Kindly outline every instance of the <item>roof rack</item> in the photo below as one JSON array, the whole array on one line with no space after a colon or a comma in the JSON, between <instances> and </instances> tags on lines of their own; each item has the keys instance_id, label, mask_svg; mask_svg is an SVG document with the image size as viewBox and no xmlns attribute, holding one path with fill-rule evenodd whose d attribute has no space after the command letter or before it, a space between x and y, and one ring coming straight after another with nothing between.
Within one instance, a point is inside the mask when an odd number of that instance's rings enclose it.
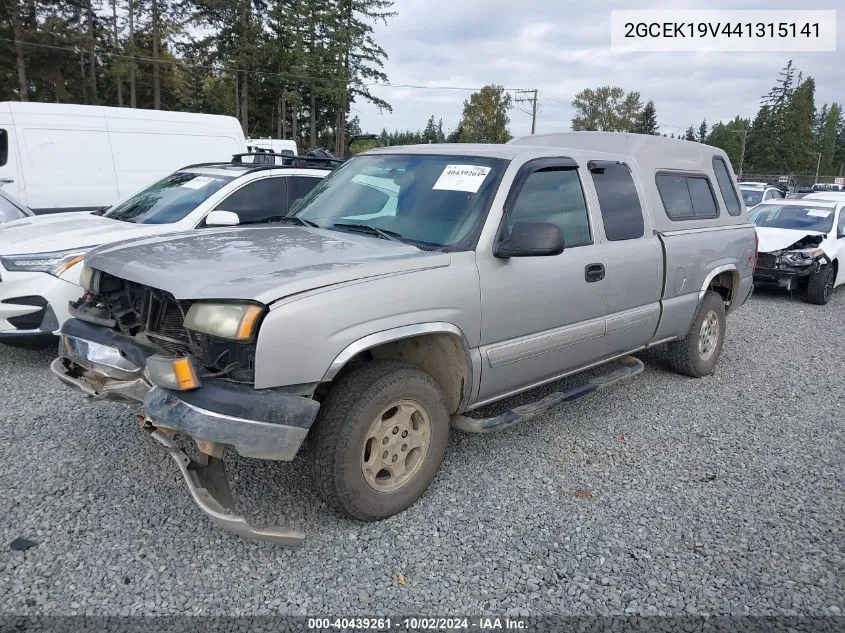
<instances>
[{"instance_id":1,"label":"roof rack","mask_svg":"<svg viewBox=\"0 0 845 633\"><path fill-rule=\"evenodd\" d=\"M251 156L266 159L270 158L275 162L262 164L270 167L279 166L287 166L303 168L314 167L332 168L345 162L343 159L332 156L326 156L322 155L318 156L310 155L293 156L269 151L263 152L253 152L241 153L233 155L231 163L237 165L251 163L244 163L242 159Z\"/></svg>"},{"instance_id":2,"label":"roof rack","mask_svg":"<svg viewBox=\"0 0 845 633\"><path fill-rule=\"evenodd\" d=\"M234 154L229 162L220 161L191 164L180 168L185 169L204 167L217 167L222 168L234 166L247 168L246 173L283 167L327 169L331 170L346 160L331 156L313 156L309 154L298 156L277 153L272 151L261 151L259 152L248 152ZM261 157L262 162L256 163L244 162L243 157ZM272 162L264 162L267 159L272 159Z\"/></svg>"}]
</instances>

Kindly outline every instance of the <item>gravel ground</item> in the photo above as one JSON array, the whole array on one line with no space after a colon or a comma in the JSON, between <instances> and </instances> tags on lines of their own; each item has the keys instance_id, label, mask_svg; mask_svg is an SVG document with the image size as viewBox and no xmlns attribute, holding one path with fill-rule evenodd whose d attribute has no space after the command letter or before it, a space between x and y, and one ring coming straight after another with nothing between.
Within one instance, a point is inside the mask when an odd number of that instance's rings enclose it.
<instances>
[{"instance_id":1,"label":"gravel ground","mask_svg":"<svg viewBox=\"0 0 845 633\"><path fill-rule=\"evenodd\" d=\"M425 497L406 512L380 523L364 524L341 518L315 499L304 459L282 465L231 457L228 461L243 508L254 518L297 525L308 535L304 546L292 549L245 541L217 529L193 505L169 456L135 427L132 406L88 402L49 377L50 352L0 348L0 499L0 612L19 614L423 614L488 613L509 614L704 613L821 615L845 613L845 424L842 413L845 290L838 290L829 306L817 307L777 294L758 294L730 320L722 360L714 377L697 380L670 374L657 351L645 355L646 372L630 381L497 435L475 436L453 432L444 467ZM10 551L8 544L21 535L38 543L27 551ZM555 385L486 410L509 408L559 386Z\"/></svg>"}]
</instances>

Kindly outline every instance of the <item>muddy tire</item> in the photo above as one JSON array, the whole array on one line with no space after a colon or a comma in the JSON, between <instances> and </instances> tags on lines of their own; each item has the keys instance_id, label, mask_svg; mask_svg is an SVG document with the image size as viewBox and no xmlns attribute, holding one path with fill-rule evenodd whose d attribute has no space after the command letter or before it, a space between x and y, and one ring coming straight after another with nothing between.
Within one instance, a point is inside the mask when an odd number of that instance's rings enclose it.
<instances>
[{"instance_id":1,"label":"muddy tire","mask_svg":"<svg viewBox=\"0 0 845 633\"><path fill-rule=\"evenodd\" d=\"M832 265L826 265L809 277L806 297L808 302L817 305L823 305L827 304L832 294L835 277L835 272Z\"/></svg>"},{"instance_id":2,"label":"muddy tire","mask_svg":"<svg viewBox=\"0 0 845 633\"><path fill-rule=\"evenodd\" d=\"M668 361L674 372L693 377L702 377L713 373L721 353L726 327L726 315L724 301L718 293L708 290L699 304L689 331L684 339L668 343Z\"/></svg>"},{"instance_id":3,"label":"muddy tire","mask_svg":"<svg viewBox=\"0 0 845 633\"><path fill-rule=\"evenodd\" d=\"M437 382L428 374L408 364L395 361L371 361L343 375L323 402L318 416L312 456L313 476L319 494L330 506L351 517L366 521L383 519L406 509L422 496L438 472L447 446L450 423L444 395Z\"/></svg>"}]
</instances>

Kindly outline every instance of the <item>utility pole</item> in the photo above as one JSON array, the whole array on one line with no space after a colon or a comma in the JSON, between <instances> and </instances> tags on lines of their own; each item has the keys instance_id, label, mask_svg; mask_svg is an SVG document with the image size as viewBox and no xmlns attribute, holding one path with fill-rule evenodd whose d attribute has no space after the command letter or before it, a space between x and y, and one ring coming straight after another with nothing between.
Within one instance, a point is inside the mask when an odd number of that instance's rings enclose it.
<instances>
[{"instance_id":1,"label":"utility pole","mask_svg":"<svg viewBox=\"0 0 845 633\"><path fill-rule=\"evenodd\" d=\"M532 117L531 134L535 134L538 99L538 89L527 89L525 90L516 90L515 94L530 94L530 97L516 97L513 102L517 103L530 102L532 105L532 109L531 113Z\"/></svg>"},{"instance_id":2,"label":"utility pole","mask_svg":"<svg viewBox=\"0 0 845 633\"><path fill-rule=\"evenodd\" d=\"M748 131L747 127L741 131L734 130L733 132L737 134L742 134L741 156L738 176L738 180L742 178L743 165L744 161L744 157L746 145L746 140Z\"/></svg>"},{"instance_id":3,"label":"utility pole","mask_svg":"<svg viewBox=\"0 0 845 633\"><path fill-rule=\"evenodd\" d=\"M818 183L820 164L820 160L822 156L822 152L818 152L817 154L818 156L816 173L815 177L814 184Z\"/></svg>"}]
</instances>

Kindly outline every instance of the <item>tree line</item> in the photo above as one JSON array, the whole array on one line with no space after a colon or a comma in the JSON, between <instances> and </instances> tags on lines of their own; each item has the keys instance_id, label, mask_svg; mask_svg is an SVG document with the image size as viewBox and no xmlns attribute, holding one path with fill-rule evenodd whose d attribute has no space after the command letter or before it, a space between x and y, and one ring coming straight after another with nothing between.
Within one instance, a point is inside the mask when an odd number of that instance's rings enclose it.
<instances>
[{"instance_id":1,"label":"tree line","mask_svg":"<svg viewBox=\"0 0 845 633\"><path fill-rule=\"evenodd\" d=\"M390 104L371 93L370 86L388 81L383 68L387 55L373 37L373 24L387 21L395 14L391 0L14 0L0 1L0 100L11 100L94 104L236 115L246 135L294 138L301 147L329 146L342 153L346 141L348 116L352 102L370 102L389 112Z\"/></svg>"},{"instance_id":2,"label":"tree line","mask_svg":"<svg viewBox=\"0 0 845 633\"><path fill-rule=\"evenodd\" d=\"M840 176L845 172L845 122L842 105L838 103L824 104L818 109L815 104L815 80L796 71L790 60L780 73L776 84L761 100L760 108L753 120L738 116L729 121L719 121L709 129L706 119L696 127L691 124L683 134L670 133L669 137L704 143L721 148L728 154L736 171L776 174L817 173L825 177ZM586 89L576 94L573 103L575 114L572 120L572 130L596 130L660 134L654 101L643 104L639 92L626 92L620 87L604 86L596 89Z\"/></svg>"}]
</instances>

